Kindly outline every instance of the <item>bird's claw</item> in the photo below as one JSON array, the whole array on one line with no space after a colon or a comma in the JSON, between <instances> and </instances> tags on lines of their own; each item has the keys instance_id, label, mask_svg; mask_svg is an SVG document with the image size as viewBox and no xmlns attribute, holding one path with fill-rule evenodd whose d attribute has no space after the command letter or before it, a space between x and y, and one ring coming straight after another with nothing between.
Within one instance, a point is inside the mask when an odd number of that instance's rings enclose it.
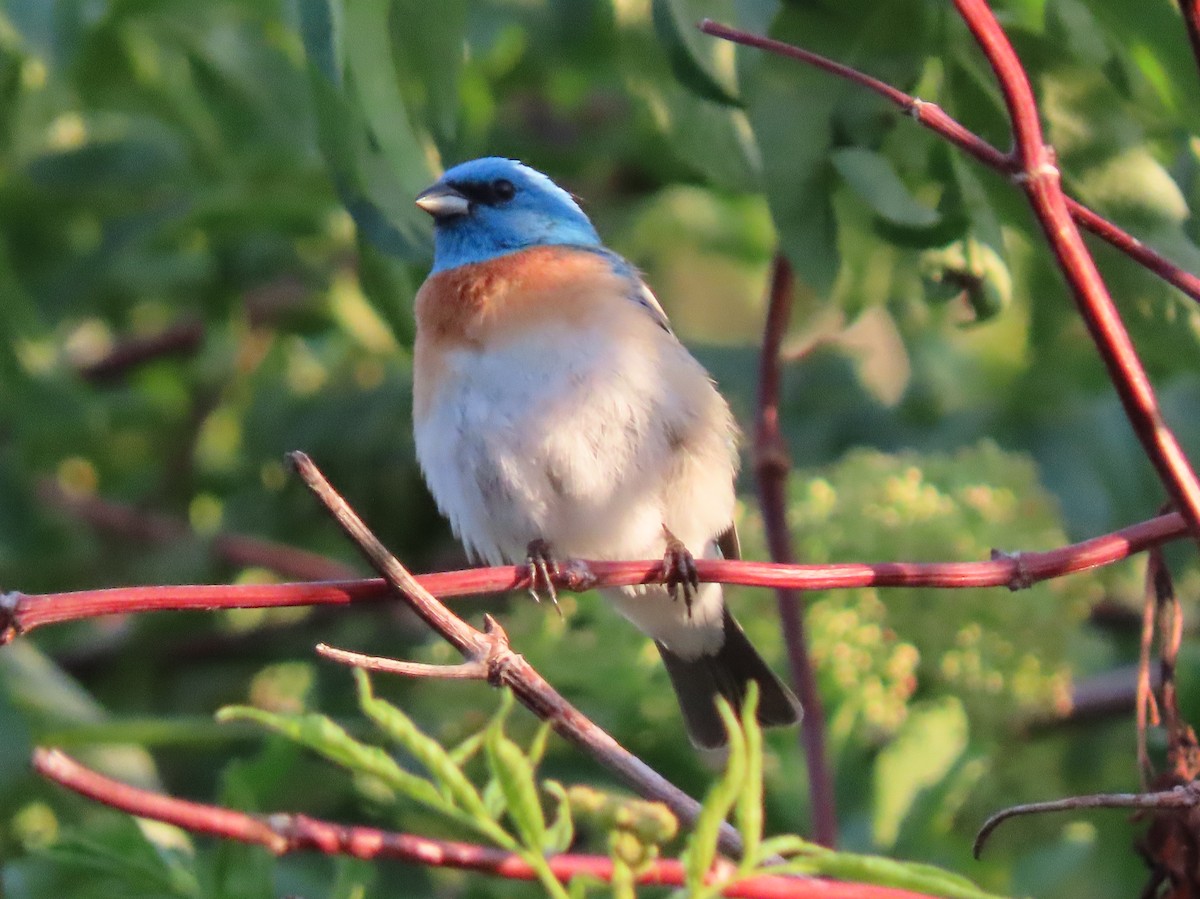
<instances>
[{"instance_id":1,"label":"bird's claw","mask_svg":"<svg viewBox=\"0 0 1200 899\"><path fill-rule=\"evenodd\" d=\"M693 555L683 543L672 536L668 541L663 561L665 584L675 602L682 596L688 615L691 618L693 601L699 586L699 578Z\"/></svg>"},{"instance_id":2,"label":"bird's claw","mask_svg":"<svg viewBox=\"0 0 1200 899\"><path fill-rule=\"evenodd\" d=\"M559 604L554 580L560 575L560 567L553 555L549 544L544 540L539 538L530 542L527 547L526 565L528 574L528 590L533 599L540 604L542 590L548 596L561 618L562 612Z\"/></svg>"}]
</instances>

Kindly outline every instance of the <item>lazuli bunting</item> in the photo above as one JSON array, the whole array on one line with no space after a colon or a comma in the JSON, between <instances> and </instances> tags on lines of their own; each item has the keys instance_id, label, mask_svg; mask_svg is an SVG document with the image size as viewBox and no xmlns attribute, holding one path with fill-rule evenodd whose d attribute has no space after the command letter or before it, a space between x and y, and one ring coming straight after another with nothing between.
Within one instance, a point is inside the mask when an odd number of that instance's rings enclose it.
<instances>
[{"instance_id":1,"label":"lazuli bunting","mask_svg":"<svg viewBox=\"0 0 1200 899\"><path fill-rule=\"evenodd\" d=\"M605 595L625 617L656 642L679 702L690 738L697 746L717 748L727 739L713 700L720 694L740 708L748 681L760 684L759 720L766 725L788 725L800 719L799 703L758 654L724 605L720 584L696 584L693 557L737 557L737 537L733 526L736 429L730 410L707 373L676 338L658 301L629 262L604 247L592 224L570 195L541 173L511 159L482 158L455 166L415 200L435 221L434 269L417 294L413 416L417 454L432 495L470 553L492 565L527 563L548 587L554 558L632 559L664 557L669 584L604 590Z\"/></svg>"}]
</instances>

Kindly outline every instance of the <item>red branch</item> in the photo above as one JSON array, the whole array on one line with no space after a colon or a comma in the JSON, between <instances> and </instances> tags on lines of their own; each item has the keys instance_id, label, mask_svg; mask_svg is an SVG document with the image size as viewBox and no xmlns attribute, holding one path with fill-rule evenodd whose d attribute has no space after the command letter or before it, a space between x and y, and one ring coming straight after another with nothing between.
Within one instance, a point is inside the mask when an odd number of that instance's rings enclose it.
<instances>
[{"instance_id":1,"label":"red branch","mask_svg":"<svg viewBox=\"0 0 1200 899\"><path fill-rule=\"evenodd\" d=\"M1094 262L1072 220L1052 149L1044 143L1035 97L1024 70L1004 32L984 0L955 0L955 5L993 68L1002 90L1014 130L1015 156L1021 170L1017 178L1067 281L1081 315L1100 354L1132 426L1174 504L1187 523L1192 537L1200 542L1200 483L1170 428L1163 419L1152 386Z\"/></svg>"},{"instance_id":2,"label":"red branch","mask_svg":"<svg viewBox=\"0 0 1200 899\"><path fill-rule=\"evenodd\" d=\"M1175 437L1163 419L1152 388L1113 303L1073 221L1072 206L1064 194L1052 150L1044 144L1036 103L1026 74L1000 26L983 0L954 0L959 11L998 77L1014 130L1015 153L1003 155L935 107L853 69L785 44L751 35L705 20L700 26L706 33L753 46L819 67L871 89L985 163L1011 175L1023 188L1112 380L1132 426L1176 508L1182 513L1192 537L1200 542L1200 485ZM1166 278L1160 265L1138 259ZM1186 290L1193 298L1200 299L1200 291ZM1128 242L1120 248L1129 249L1134 239L1126 235Z\"/></svg>"},{"instance_id":3,"label":"red branch","mask_svg":"<svg viewBox=\"0 0 1200 899\"><path fill-rule=\"evenodd\" d=\"M773 261L759 373L758 417L755 436L755 471L767 542L772 560L787 565L795 562L787 516L786 486L791 462L779 425L779 403L781 391L780 349L788 327L794 283L791 265L780 252ZM792 680L804 711L804 720L798 734L806 759L814 841L831 848L836 845L837 836L836 806L831 773L826 760L824 710L807 645L804 624L805 603L802 594L792 587L776 587L777 602Z\"/></svg>"},{"instance_id":4,"label":"red branch","mask_svg":"<svg viewBox=\"0 0 1200 899\"><path fill-rule=\"evenodd\" d=\"M693 825L699 817L701 804L674 785L575 708L543 678L524 657L512 651L506 633L491 616L485 615L483 632L465 622L423 587L376 537L303 452L293 452L289 458L304 483L385 581L394 595L401 600L436 633L457 649L468 662L486 663L489 684L509 687L517 699L562 737L615 774L641 796L664 804L683 824ZM739 858L744 848L740 834L727 822L720 823L717 845L727 854Z\"/></svg>"},{"instance_id":5,"label":"red branch","mask_svg":"<svg viewBox=\"0 0 1200 899\"><path fill-rule=\"evenodd\" d=\"M877 94L925 127L957 146L986 166L1011 177L1019 172L1016 161L964 127L934 103L922 100L850 67L814 53L777 40L749 33L705 19L698 27L707 34L802 62L853 82ZM1066 202L1071 215L1078 224L1102 239L1193 299L1200 303L1200 278L1182 269L1113 223L1068 196Z\"/></svg>"},{"instance_id":6,"label":"red branch","mask_svg":"<svg viewBox=\"0 0 1200 899\"><path fill-rule=\"evenodd\" d=\"M864 587L916 587L950 589L973 587L1025 588L1033 583L1112 564L1155 545L1186 536L1186 527L1178 513L1171 513L1098 537L1050 551L1004 554L985 562L932 562L840 563L815 565L696 559L700 581L761 587L810 590ZM0 645L41 626L119 613L349 604L384 599L390 591L382 579L279 584L142 586L32 595L16 593L0 594ZM603 562L573 560L563 565L555 584L561 590L578 591L601 587L663 582L662 560ZM419 575L415 580L436 597L448 599L527 588L528 570L522 566L483 568Z\"/></svg>"},{"instance_id":7,"label":"red branch","mask_svg":"<svg viewBox=\"0 0 1200 899\"><path fill-rule=\"evenodd\" d=\"M365 860L392 859L425 866L469 870L513 880L536 880L536 872L515 854L490 847L324 821L303 815L277 814L263 817L175 798L130 786L88 769L59 750L40 748L34 750L33 765L38 774L84 797L138 817L165 822L192 832L263 846L278 855L300 851L314 851L331 855L346 855ZM901 889L812 878L761 876L745 880L723 890L721 895L746 899L923 899L922 895ZM610 859L600 856L561 854L548 859L551 870L564 884L576 876L589 876L610 882L614 870ZM683 866L675 860L657 860L637 877L638 884L682 887L686 883Z\"/></svg>"}]
</instances>

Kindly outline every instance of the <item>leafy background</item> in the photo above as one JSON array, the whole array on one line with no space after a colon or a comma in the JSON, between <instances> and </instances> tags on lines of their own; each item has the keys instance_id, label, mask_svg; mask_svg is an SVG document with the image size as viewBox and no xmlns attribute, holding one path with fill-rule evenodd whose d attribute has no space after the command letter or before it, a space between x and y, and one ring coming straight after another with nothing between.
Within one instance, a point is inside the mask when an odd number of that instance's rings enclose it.
<instances>
[{"instance_id":1,"label":"leafy background","mask_svg":"<svg viewBox=\"0 0 1200 899\"><path fill-rule=\"evenodd\" d=\"M345 0L10 0L0 23L0 587L31 593L120 584L249 581L278 575L221 561L216 536L253 533L359 564L281 463L285 450L306 449L398 555L420 571L464 563L421 483L409 437L411 297L429 265L430 227L410 201L445 165L487 153L523 158L578 193L609 244L643 268L683 338L711 370L743 423L750 420L765 271L778 243L802 280L787 355L785 426L795 465L790 504L799 557L812 561L982 559L990 549L1045 549L1150 516L1163 500L1018 192L861 90L790 63L713 42L690 29L705 14L803 44L932 100L1000 147L1009 143L1002 105L987 68L948 4L932 0L781 2L774 0ZM320 709L358 727L350 677L312 658L313 642L442 662L451 654L404 616L383 606L355 612L284 611L144 616L50 628L0 650L0 891L5 896L528 895L533 888L396 866L300 857L275 862L257 850L215 845L97 809L38 782L26 770L31 745L52 742L129 781L252 810L294 810L439 834L445 827L417 809L392 808L290 743L211 718L227 702L280 711ZM1129 664L1137 639L1127 627L1088 623L1096 602L1138 606L1141 562L1022 591L847 591L811 594L808 620L828 710L844 845L947 865L1000 892L1077 897L1129 896L1145 879L1122 813L1021 822L998 835L981 864L969 860L970 839L985 813L1009 802L1136 787L1131 715L1085 724L1055 723L1076 681ZM1200 271L1194 206L1200 196L1200 90L1182 25L1170 0L1012 0L995 5L1034 81L1070 189L1191 271ZM567 598L562 621L518 597L471 601L500 615L517 646L552 682L635 752L696 794L714 775L688 746L654 652L592 596ZM1099 262L1185 447L1199 448L1196 306L1109 249L1096 247ZM484 725L498 700L481 685L378 683L425 730L450 743ZM804 830L805 776L792 732L768 736L767 832ZM184 523L168 540L87 525L66 502L91 496L122 502ZM188 335L178 352L110 376L94 367L114 346L167 331ZM783 666L770 596L745 589L731 597L757 644ZM593 764L552 740L543 767L562 782L609 784ZM1180 672L1185 718L1200 718L1200 658L1186 644ZM765 556L752 499L741 521L750 557ZM1187 597L1197 580L1182 549L1175 559ZM510 725L528 738L534 723L519 712ZM955 271L977 279L966 295L953 284Z\"/></svg>"}]
</instances>

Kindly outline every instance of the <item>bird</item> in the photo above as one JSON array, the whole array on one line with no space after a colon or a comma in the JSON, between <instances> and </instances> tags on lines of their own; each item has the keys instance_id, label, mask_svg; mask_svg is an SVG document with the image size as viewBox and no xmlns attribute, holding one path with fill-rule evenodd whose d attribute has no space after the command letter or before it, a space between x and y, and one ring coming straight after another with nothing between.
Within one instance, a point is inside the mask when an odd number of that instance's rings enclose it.
<instances>
[{"instance_id":1,"label":"bird","mask_svg":"<svg viewBox=\"0 0 1200 899\"><path fill-rule=\"evenodd\" d=\"M487 156L455 165L414 200L434 221L434 265L415 297L416 331L412 374L414 439L418 460L432 497L471 557L493 565L526 565L535 599L540 588L556 600L552 580L562 559L664 559L665 583L601 590L619 613L656 643L693 745L719 750L728 740L715 700L721 695L740 711L750 681L759 683L758 721L767 726L795 724L801 717L801 705L752 645L724 603L721 585L697 581L694 558L736 558L740 554L734 525L737 430L731 411L707 372L676 337L661 305L633 265L607 247L575 199L546 175L516 160Z\"/></svg>"}]
</instances>

